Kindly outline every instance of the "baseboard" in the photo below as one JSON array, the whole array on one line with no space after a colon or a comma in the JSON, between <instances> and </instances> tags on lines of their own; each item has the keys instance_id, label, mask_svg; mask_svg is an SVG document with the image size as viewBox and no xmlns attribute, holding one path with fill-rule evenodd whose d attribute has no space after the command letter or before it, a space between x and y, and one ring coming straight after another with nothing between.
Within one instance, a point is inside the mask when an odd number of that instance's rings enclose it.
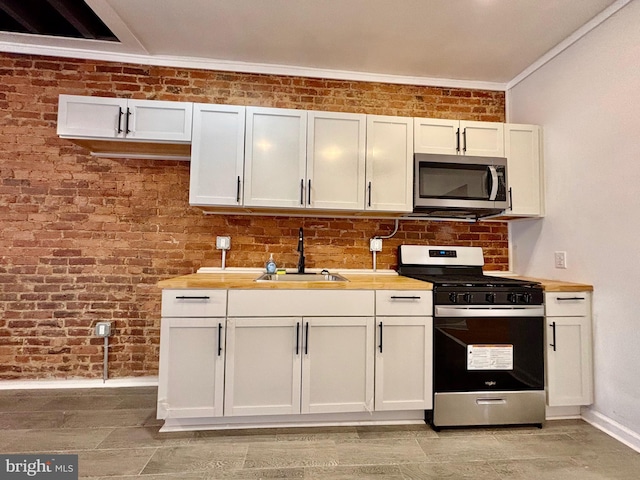
<instances>
[{"instance_id":1,"label":"baseboard","mask_svg":"<svg viewBox=\"0 0 640 480\"><path fill-rule=\"evenodd\" d=\"M581 419L581 411L579 406L570 406L552 407L546 406L546 420L576 419Z\"/></svg>"},{"instance_id":2,"label":"baseboard","mask_svg":"<svg viewBox=\"0 0 640 480\"><path fill-rule=\"evenodd\" d=\"M640 434L631 430L599 412L596 411L589 407L583 407L581 414L582 418L587 422L616 439L638 452L640 452Z\"/></svg>"},{"instance_id":3,"label":"baseboard","mask_svg":"<svg viewBox=\"0 0 640 480\"><path fill-rule=\"evenodd\" d=\"M78 389L136 387L149 387L158 385L158 376L150 376L148 377L133 377L109 379L105 381L101 379L81 379L77 378L69 379L23 380L8 380L0 381L0 390L37 389Z\"/></svg>"}]
</instances>

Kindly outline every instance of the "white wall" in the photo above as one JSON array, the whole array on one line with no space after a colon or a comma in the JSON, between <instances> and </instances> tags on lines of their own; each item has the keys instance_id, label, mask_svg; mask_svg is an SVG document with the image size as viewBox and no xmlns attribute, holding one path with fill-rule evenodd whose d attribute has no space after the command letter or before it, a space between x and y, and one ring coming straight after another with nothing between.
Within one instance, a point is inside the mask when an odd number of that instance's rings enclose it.
<instances>
[{"instance_id":1,"label":"white wall","mask_svg":"<svg viewBox=\"0 0 640 480\"><path fill-rule=\"evenodd\" d=\"M543 126L546 203L546 219L515 222L511 225L514 271L524 274L593 284L595 399L592 414L616 422L630 430L630 434L640 440L640 0L635 0L508 92L509 122L539 124ZM564 270L554 269L553 251L566 251L568 268Z\"/></svg>"}]
</instances>

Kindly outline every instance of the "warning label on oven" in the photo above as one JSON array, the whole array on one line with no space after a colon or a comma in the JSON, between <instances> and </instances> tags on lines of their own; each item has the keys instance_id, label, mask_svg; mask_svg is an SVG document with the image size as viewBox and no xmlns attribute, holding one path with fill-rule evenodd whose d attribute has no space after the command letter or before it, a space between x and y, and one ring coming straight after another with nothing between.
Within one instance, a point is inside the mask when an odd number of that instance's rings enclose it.
<instances>
[{"instance_id":1,"label":"warning label on oven","mask_svg":"<svg viewBox=\"0 0 640 480\"><path fill-rule=\"evenodd\" d=\"M513 370L513 345L467 345L467 370Z\"/></svg>"}]
</instances>

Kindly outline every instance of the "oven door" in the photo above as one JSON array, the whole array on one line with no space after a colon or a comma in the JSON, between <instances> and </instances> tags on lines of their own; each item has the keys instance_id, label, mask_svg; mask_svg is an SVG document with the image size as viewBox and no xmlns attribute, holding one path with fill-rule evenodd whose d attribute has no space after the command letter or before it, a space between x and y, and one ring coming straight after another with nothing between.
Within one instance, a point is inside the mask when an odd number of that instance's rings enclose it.
<instances>
[{"instance_id":1,"label":"oven door","mask_svg":"<svg viewBox=\"0 0 640 480\"><path fill-rule=\"evenodd\" d=\"M434 392L462 392L544 390L544 326L543 307L537 306L510 308L485 308L437 306L434 320Z\"/></svg>"},{"instance_id":2,"label":"oven door","mask_svg":"<svg viewBox=\"0 0 640 480\"><path fill-rule=\"evenodd\" d=\"M474 157L467 157L415 154L415 169L414 208L465 208L504 209L508 207L507 196L506 159L502 158Z\"/></svg>"}]
</instances>

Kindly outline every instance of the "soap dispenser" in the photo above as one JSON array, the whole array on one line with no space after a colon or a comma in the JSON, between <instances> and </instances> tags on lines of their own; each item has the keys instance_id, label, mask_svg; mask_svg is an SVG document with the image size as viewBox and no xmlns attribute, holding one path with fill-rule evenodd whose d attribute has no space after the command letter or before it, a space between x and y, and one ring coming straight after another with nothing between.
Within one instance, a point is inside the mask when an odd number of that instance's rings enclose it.
<instances>
[{"instance_id":1,"label":"soap dispenser","mask_svg":"<svg viewBox=\"0 0 640 480\"><path fill-rule=\"evenodd\" d=\"M276 265L275 261L273 258L273 254L270 254L269 260L266 263L266 271L268 274L272 274L276 273L277 266Z\"/></svg>"}]
</instances>

